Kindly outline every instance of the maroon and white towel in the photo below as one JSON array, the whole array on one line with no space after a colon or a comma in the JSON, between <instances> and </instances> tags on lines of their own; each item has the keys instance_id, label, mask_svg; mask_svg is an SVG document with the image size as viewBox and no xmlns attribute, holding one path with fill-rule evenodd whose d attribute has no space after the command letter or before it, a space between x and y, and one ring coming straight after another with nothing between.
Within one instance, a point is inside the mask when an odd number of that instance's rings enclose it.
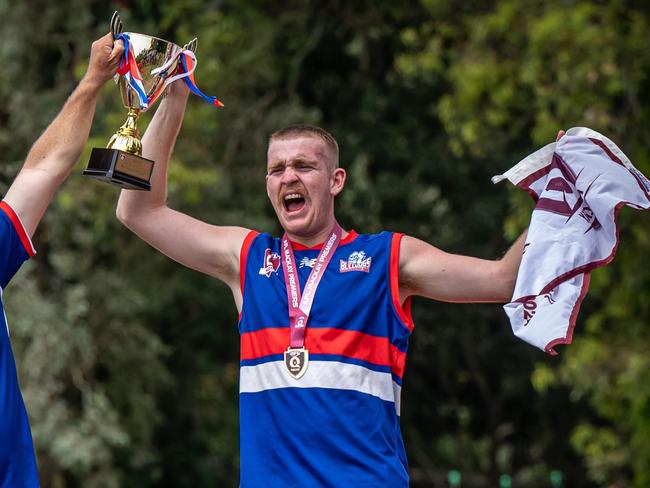
<instances>
[{"instance_id":1,"label":"maroon and white towel","mask_svg":"<svg viewBox=\"0 0 650 488\"><path fill-rule=\"evenodd\" d=\"M558 354L553 348L559 344L570 344L580 305L588 290L590 271L594 268L608 264L614 257L618 243L617 213L623 205L638 209L650 210L650 181L633 166L623 152L611 140L588 128L572 128L556 143L549 144L524 159L505 173L491 178L494 183L507 179L530 194L536 201L512 300L504 306L515 335L552 355Z\"/></svg>"}]
</instances>

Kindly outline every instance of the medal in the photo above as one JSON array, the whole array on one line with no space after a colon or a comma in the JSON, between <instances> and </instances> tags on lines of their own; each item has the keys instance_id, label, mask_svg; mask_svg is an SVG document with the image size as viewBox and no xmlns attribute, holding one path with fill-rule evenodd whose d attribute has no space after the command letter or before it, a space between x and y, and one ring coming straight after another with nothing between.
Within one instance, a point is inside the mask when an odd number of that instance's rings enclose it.
<instances>
[{"instance_id":1,"label":"medal","mask_svg":"<svg viewBox=\"0 0 650 488\"><path fill-rule=\"evenodd\" d=\"M284 353L285 365L289 374L295 379L298 379L303 376L307 369L309 361L309 351L303 347L297 348L289 347Z\"/></svg>"},{"instance_id":2,"label":"medal","mask_svg":"<svg viewBox=\"0 0 650 488\"><path fill-rule=\"evenodd\" d=\"M290 332L290 344L284 355L285 366L288 372L294 379L298 379L304 375L307 369L309 361L309 352L304 346L305 332L315 293L322 277L341 239L342 231L341 227L335 223L329 237L322 247L315 264L309 276L302 294L300 289L293 250L286 233L282 239L282 247L284 262L283 270L288 299L289 322Z\"/></svg>"}]
</instances>

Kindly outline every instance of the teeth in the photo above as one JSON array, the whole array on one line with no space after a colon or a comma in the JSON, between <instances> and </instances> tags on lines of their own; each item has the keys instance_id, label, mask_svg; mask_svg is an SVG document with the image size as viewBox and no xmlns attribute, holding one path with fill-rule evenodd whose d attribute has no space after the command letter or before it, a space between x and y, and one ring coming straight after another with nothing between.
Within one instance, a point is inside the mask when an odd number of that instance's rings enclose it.
<instances>
[{"instance_id":1,"label":"teeth","mask_svg":"<svg viewBox=\"0 0 650 488\"><path fill-rule=\"evenodd\" d=\"M293 194L288 194L284 196L284 200L286 201L287 200L294 199L303 198L302 195L295 193L291 193Z\"/></svg>"}]
</instances>

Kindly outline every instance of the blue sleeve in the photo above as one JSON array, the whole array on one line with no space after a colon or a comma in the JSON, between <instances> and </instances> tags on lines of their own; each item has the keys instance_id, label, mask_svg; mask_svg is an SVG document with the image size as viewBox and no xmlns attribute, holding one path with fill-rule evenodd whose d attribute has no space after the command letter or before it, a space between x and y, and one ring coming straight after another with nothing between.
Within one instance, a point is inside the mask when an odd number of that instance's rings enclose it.
<instances>
[{"instance_id":1,"label":"blue sleeve","mask_svg":"<svg viewBox=\"0 0 650 488\"><path fill-rule=\"evenodd\" d=\"M0 205L0 288L4 289L23 263L34 253L32 245L19 220L16 215L6 203L2 202Z\"/></svg>"}]
</instances>

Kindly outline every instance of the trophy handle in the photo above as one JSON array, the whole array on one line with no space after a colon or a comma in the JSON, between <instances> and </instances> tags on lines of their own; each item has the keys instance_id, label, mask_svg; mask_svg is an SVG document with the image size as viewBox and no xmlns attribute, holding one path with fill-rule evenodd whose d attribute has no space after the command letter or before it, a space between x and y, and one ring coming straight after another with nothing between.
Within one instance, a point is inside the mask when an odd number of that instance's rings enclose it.
<instances>
[{"instance_id":1,"label":"trophy handle","mask_svg":"<svg viewBox=\"0 0 650 488\"><path fill-rule=\"evenodd\" d=\"M110 23L110 27L113 39L117 39L118 35L123 31L123 26L117 9L112 15ZM116 84L120 83L119 82L119 75L116 73L113 78Z\"/></svg>"},{"instance_id":2,"label":"trophy handle","mask_svg":"<svg viewBox=\"0 0 650 488\"><path fill-rule=\"evenodd\" d=\"M114 11L112 15L110 23L111 27L111 31L114 39L116 39L121 32L122 34L123 28L123 26L118 11Z\"/></svg>"},{"instance_id":3,"label":"trophy handle","mask_svg":"<svg viewBox=\"0 0 650 488\"><path fill-rule=\"evenodd\" d=\"M198 44L198 40L196 37L190 41L183 46L183 50L187 49L195 53L196 53L197 48Z\"/></svg>"}]
</instances>

